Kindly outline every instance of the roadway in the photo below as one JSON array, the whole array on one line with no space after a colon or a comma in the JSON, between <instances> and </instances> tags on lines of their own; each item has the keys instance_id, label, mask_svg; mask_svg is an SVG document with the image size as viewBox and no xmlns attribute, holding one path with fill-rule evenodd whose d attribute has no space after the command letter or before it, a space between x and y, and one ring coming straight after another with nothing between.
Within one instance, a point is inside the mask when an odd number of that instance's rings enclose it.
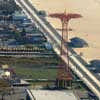
<instances>
[{"instance_id":1,"label":"roadway","mask_svg":"<svg viewBox=\"0 0 100 100\"><path fill-rule=\"evenodd\" d=\"M45 34L43 35L46 35L47 39L51 42L55 51L62 59L63 60L64 60L66 64L68 63L66 58L67 58L66 54L67 50L66 52L66 46L64 49L65 55L61 56L60 55L60 45L61 37L57 31L52 27L51 26L50 24L38 16L37 12L35 12L37 11L33 9L32 4L30 7L30 4L31 0L27 1L29 0L16 0L16 2L24 11L24 13L25 11L27 15L32 18L32 19L36 24ZM76 57L78 56L73 55L73 52L71 51L69 51L70 64L70 68L80 77L83 81L94 93L99 99L100 100L100 81L87 69L85 64Z\"/></svg>"}]
</instances>

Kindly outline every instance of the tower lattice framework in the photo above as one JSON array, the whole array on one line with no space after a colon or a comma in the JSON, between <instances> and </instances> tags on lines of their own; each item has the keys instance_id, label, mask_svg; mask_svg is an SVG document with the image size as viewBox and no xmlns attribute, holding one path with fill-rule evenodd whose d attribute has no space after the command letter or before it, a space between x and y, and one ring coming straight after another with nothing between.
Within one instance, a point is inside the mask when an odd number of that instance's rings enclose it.
<instances>
[{"instance_id":1,"label":"tower lattice framework","mask_svg":"<svg viewBox=\"0 0 100 100\"><path fill-rule=\"evenodd\" d=\"M59 67L57 75L57 82L56 83L57 87L65 88L65 87L69 85L70 82L71 84L72 76L70 71L69 62L69 55L68 50L69 52L68 47L68 24L70 19L74 18L78 18L83 17L79 14L75 14L71 13L66 14L66 12L64 13L57 13L51 14L48 16L55 18L57 18L61 20L62 28L61 43L60 52L61 56L66 56L67 62L67 64L66 64L62 61L60 66Z\"/></svg>"}]
</instances>

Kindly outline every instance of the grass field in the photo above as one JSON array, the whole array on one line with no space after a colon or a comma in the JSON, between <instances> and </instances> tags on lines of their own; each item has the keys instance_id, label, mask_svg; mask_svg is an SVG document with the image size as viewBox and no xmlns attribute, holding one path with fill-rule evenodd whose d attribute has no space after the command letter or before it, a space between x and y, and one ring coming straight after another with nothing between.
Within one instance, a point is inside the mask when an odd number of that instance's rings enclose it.
<instances>
[{"instance_id":1,"label":"grass field","mask_svg":"<svg viewBox=\"0 0 100 100\"><path fill-rule=\"evenodd\" d=\"M20 76L24 78L38 79L55 79L56 77L56 75L57 69L41 69L43 68L36 69L32 68L34 69L30 68L23 68L25 69L21 68L16 68L16 73L17 71L18 76Z\"/></svg>"},{"instance_id":2,"label":"grass field","mask_svg":"<svg viewBox=\"0 0 100 100\"><path fill-rule=\"evenodd\" d=\"M14 68L15 71L18 76L22 78L26 78L37 79L55 79L57 74L57 69L54 67L57 67L59 65L60 59L61 58L55 57L50 58L52 57L50 57L46 58L48 57L44 58L46 57L40 58L7 58L1 57L0 59L0 63L3 64L8 64L10 68L11 67Z\"/></svg>"}]
</instances>

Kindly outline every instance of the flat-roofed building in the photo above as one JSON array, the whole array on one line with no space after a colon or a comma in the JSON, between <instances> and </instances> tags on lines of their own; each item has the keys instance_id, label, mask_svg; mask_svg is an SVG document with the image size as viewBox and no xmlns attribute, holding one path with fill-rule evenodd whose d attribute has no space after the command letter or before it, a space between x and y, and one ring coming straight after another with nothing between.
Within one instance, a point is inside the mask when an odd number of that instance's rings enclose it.
<instances>
[{"instance_id":1,"label":"flat-roofed building","mask_svg":"<svg viewBox=\"0 0 100 100\"><path fill-rule=\"evenodd\" d=\"M72 91L69 91L65 90L67 91L59 90L27 90L28 96L30 97L27 97L27 100L77 100L77 99Z\"/></svg>"}]
</instances>

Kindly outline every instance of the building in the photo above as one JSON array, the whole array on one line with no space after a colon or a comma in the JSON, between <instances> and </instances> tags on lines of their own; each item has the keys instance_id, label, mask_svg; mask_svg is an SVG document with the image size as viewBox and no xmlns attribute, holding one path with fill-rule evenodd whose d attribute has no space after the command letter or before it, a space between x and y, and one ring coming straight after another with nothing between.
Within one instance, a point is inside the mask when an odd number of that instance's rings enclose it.
<instances>
[{"instance_id":1,"label":"building","mask_svg":"<svg viewBox=\"0 0 100 100\"><path fill-rule=\"evenodd\" d=\"M61 91L57 90L27 90L27 100L67 100L65 99L70 100L77 100L77 99L73 93L74 92L70 91L65 90L67 91L59 90Z\"/></svg>"},{"instance_id":2,"label":"building","mask_svg":"<svg viewBox=\"0 0 100 100\"><path fill-rule=\"evenodd\" d=\"M22 12L16 11L13 15L13 20L16 21L21 21L22 22L27 19L27 16Z\"/></svg>"}]
</instances>

